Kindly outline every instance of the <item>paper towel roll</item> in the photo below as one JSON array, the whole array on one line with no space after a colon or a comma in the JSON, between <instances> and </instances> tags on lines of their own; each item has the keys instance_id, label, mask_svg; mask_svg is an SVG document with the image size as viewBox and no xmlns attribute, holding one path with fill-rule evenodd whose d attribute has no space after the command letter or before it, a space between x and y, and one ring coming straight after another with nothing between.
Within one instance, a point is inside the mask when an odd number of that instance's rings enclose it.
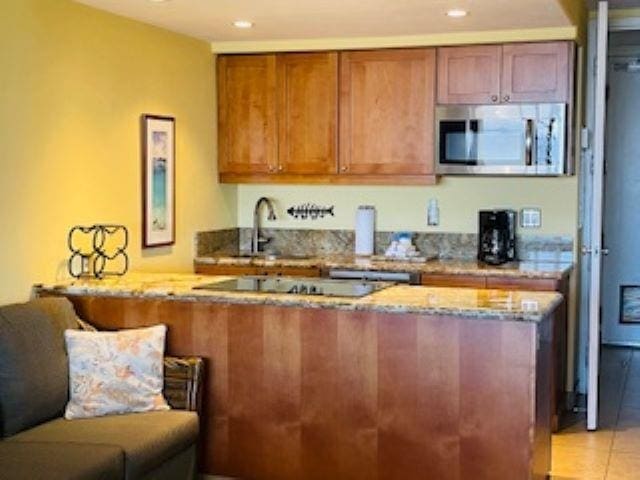
<instances>
[{"instance_id":1,"label":"paper towel roll","mask_svg":"<svg viewBox=\"0 0 640 480\"><path fill-rule=\"evenodd\" d=\"M363 256L368 255L373 255L374 251L375 218L375 207L371 206L359 206L356 215L355 238L355 254Z\"/></svg>"}]
</instances>

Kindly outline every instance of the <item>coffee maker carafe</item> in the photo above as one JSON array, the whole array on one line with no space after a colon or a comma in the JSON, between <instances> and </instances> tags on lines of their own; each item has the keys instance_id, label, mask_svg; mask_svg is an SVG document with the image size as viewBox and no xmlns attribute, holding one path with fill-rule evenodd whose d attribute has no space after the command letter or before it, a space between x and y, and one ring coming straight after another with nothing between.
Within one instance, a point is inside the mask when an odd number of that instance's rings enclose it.
<instances>
[{"instance_id":1,"label":"coffee maker carafe","mask_svg":"<svg viewBox=\"0 0 640 480\"><path fill-rule=\"evenodd\" d=\"M516 218L516 212L512 210L484 210L479 212L478 260L493 265L499 265L516 259L516 240L515 236Z\"/></svg>"}]
</instances>

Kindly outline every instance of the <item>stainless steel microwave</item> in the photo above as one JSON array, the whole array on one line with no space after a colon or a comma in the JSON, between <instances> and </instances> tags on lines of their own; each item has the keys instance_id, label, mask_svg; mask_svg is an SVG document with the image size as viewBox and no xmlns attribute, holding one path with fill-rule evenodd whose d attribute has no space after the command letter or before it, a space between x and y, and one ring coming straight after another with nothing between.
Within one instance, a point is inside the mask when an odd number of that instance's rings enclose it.
<instances>
[{"instance_id":1,"label":"stainless steel microwave","mask_svg":"<svg viewBox=\"0 0 640 480\"><path fill-rule=\"evenodd\" d=\"M472 105L450 106L439 106L436 110L436 144L437 174L477 175L525 175L558 176L566 173L566 165L567 107L565 103L548 104Z\"/></svg>"}]
</instances>

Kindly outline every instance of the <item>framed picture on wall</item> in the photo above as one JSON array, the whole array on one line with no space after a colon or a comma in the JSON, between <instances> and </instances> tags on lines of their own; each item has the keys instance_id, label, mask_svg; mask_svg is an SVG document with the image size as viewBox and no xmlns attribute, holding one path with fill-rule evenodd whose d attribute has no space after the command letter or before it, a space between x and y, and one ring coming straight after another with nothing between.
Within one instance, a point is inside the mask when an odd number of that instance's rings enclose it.
<instances>
[{"instance_id":1,"label":"framed picture on wall","mask_svg":"<svg viewBox=\"0 0 640 480\"><path fill-rule=\"evenodd\" d=\"M142 188L143 220L142 247L147 248L172 245L175 243L175 118L171 117L145 114L142 118Z\"/></svg>"},{"instance_id":2,"label":"framed picture on wall","mask_svg":"<svg viewBox=\"0 0 640 480\"><path fill-rule=\"evenodd\" d=\"M636 285L620 285L620 323L629 323L640 324L640 286Z\"/></svg>"}]
</instances>

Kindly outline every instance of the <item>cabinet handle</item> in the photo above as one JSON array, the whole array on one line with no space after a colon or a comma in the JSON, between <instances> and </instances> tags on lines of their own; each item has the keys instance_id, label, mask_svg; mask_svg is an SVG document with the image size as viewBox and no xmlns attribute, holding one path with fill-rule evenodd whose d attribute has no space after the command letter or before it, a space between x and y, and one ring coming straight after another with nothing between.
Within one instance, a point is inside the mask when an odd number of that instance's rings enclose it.
<instances>
[{"instance_id":1,"label":"cabinet handle","mask_svg":"<svg viewBox=\"0 0 640 480\"><path fill-rule=\"evenodd\" d=\"M283 166L281 165L278 166L278 171L282 172L283 170Z\"/></svg>"},{"instance_id":2,"label":"cabinet handle","mask_svg":"<svg viewBox=\"0 0 640 480\"><path fill-rule=\"evenodd\" d=\"M533 155L535 135L534 128L534 121L531 119L526 119L525 136L525 165L530 167L533 163Z\"/></svg>"},{"instance_id":3,"label":"cabinet handle","mask_svg":"<svg viewBox=\"0 0 640 480\"><path fill-rule=\"evenodd\" d=\"M348 171L348 166L345 165L341 167L341 171L344 172Z\"/></svg>"},{"instance_id":4,"label":"cabinet handle","mask_svg":"<svg viewBox=\"0 0 640 480\"><path fill-rule=\"evenodd\" d=\"M504 102L508 102L510 101L510 97L509 95L505 95L503 98Z\"/></svg>"},{"instance_id":5,"label":"cabinet handle","mask_svg":"<svg viewBox=\"0 0 640 480\"><path fill-rule=\"evenodd\" d=\"M499 98L498 95L492 95L491 97L491 101L495 103L497 102Z\"/></svg>"},{"instance_id":6,"label":"cabinet handle","mask_svg":"<svg viewBox=\"0 0 640 480\"><path fill-rule=\"evenodd\" d=\"M271 165L269 165L268 170L270 172L274 172L274 167Z\"/></svg>"}]
</instances>

